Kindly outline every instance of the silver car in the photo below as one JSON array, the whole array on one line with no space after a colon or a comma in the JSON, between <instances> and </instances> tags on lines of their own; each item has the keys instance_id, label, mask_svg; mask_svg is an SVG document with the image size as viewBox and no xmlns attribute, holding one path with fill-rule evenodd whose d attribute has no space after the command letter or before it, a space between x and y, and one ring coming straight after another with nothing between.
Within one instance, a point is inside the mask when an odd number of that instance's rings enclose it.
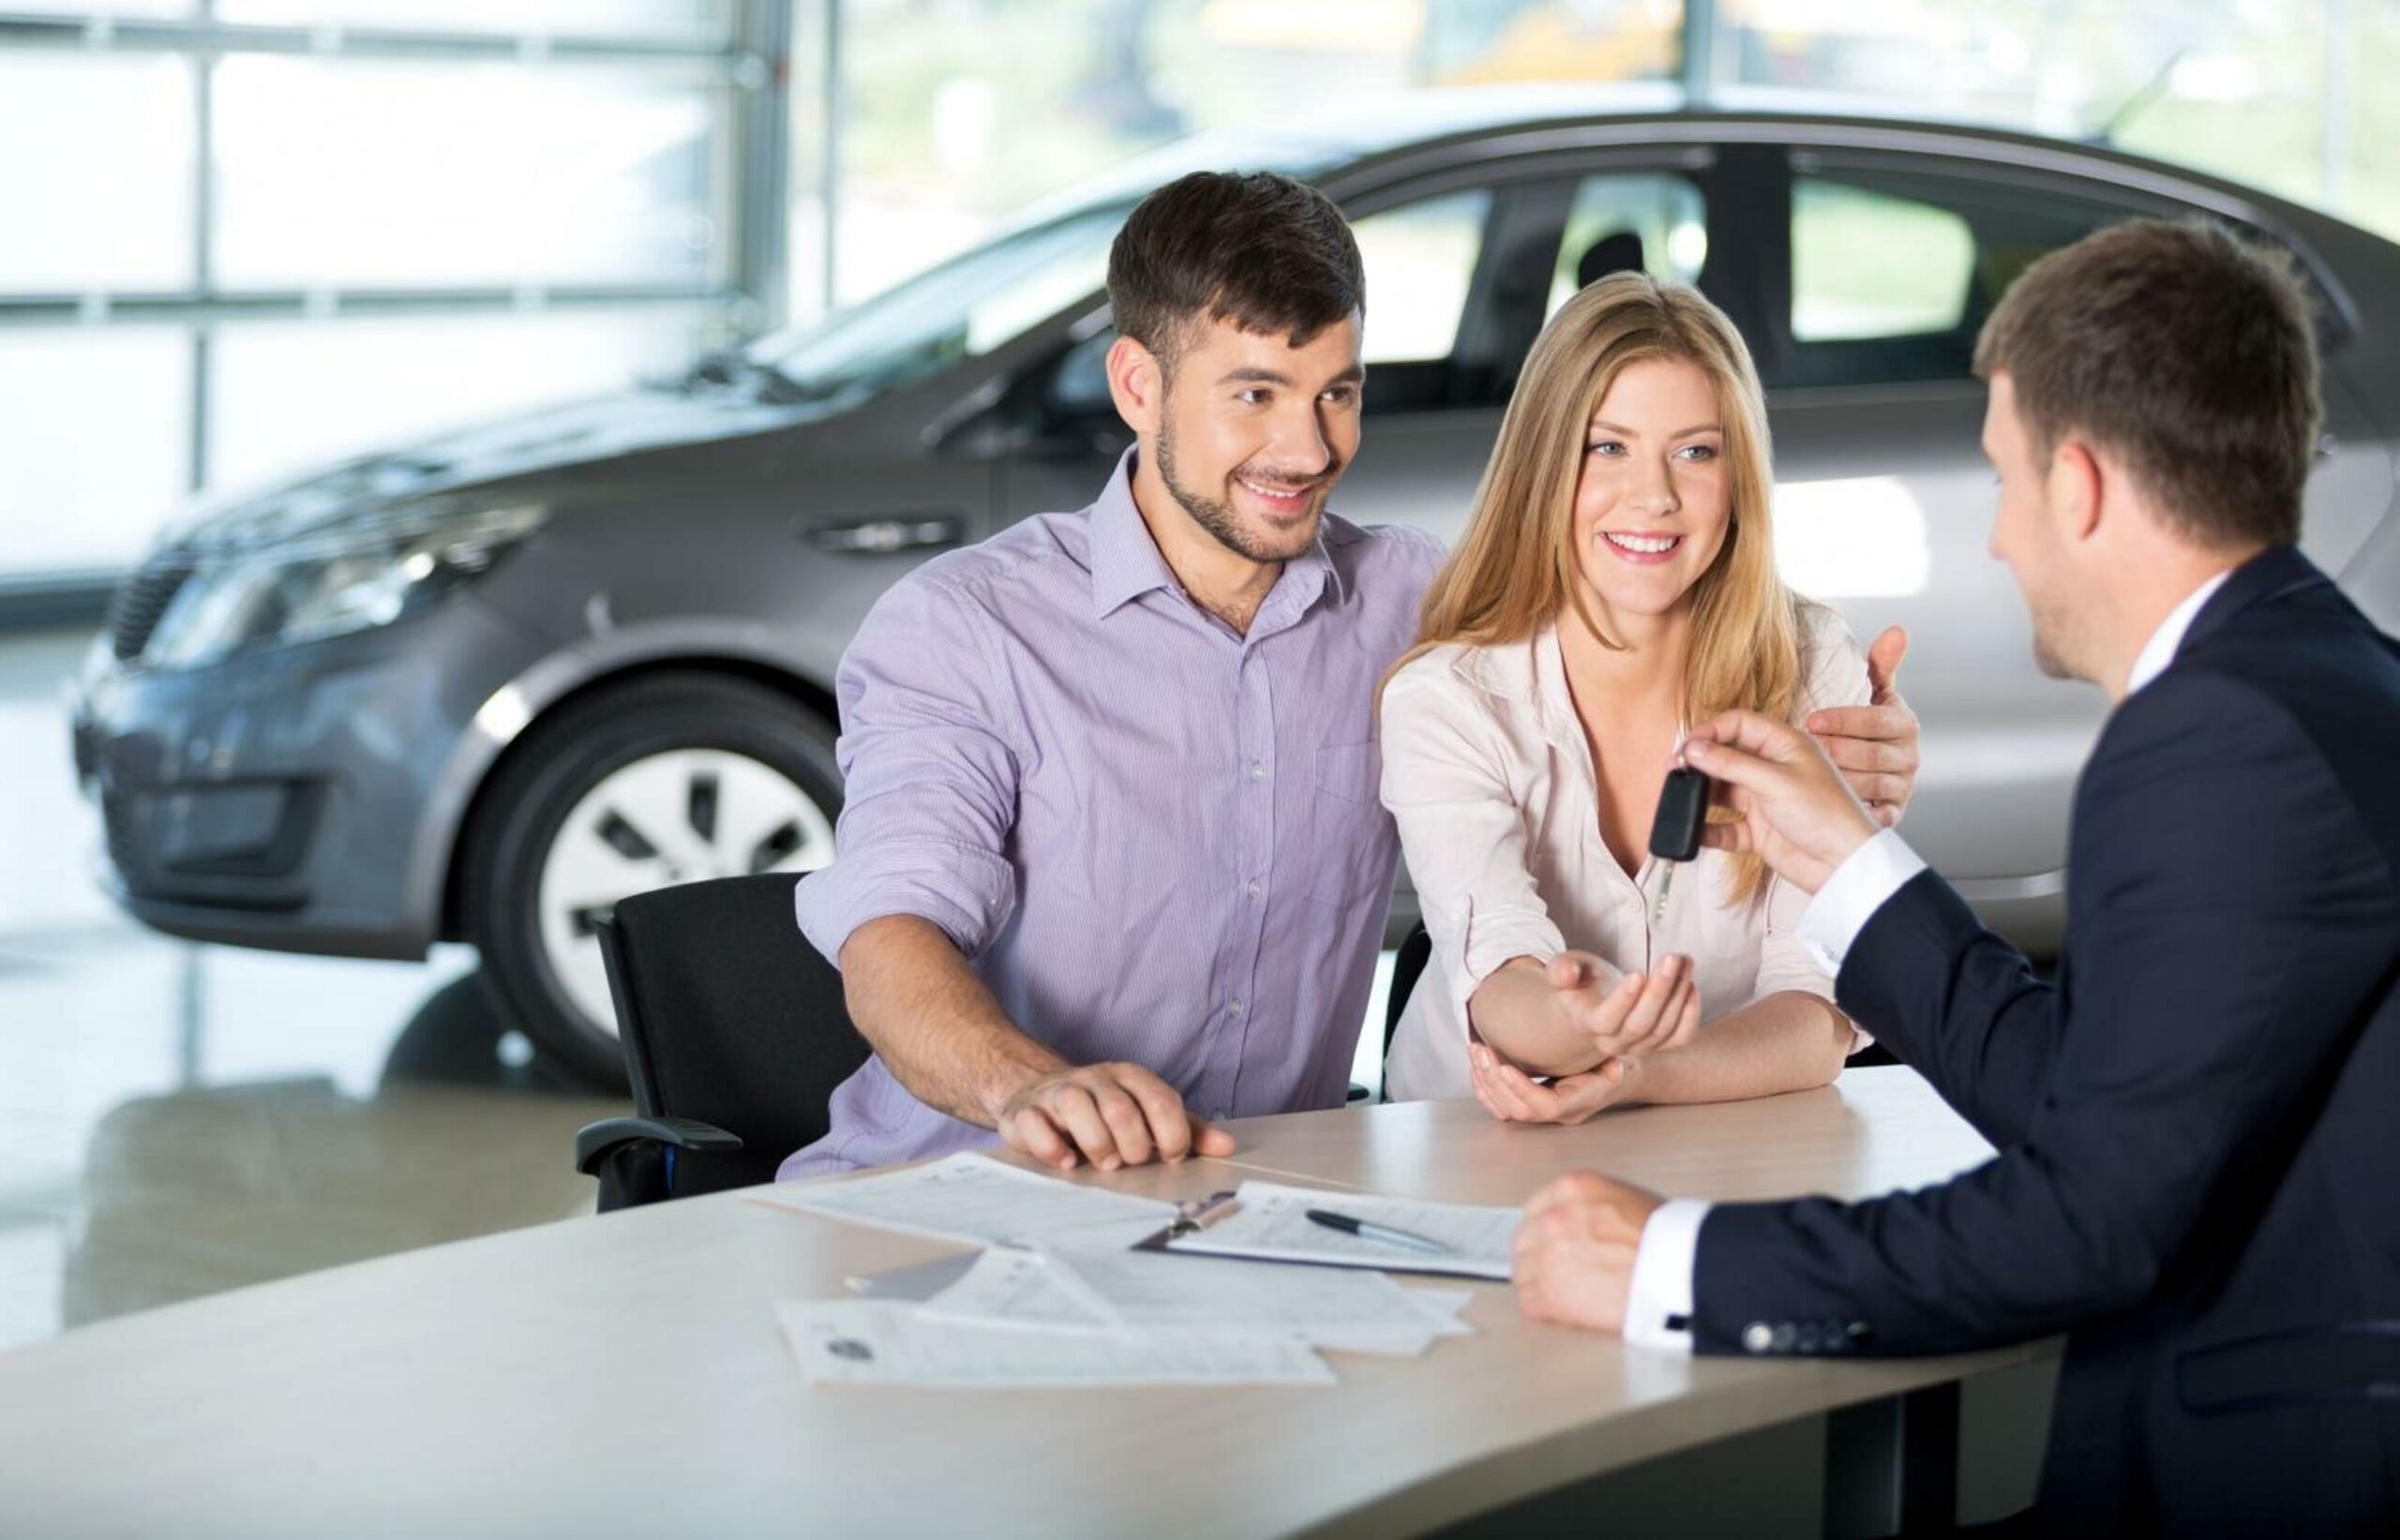
<instances>
[{"instance_id":1,"label":"silver car","mask_svg":"<svg viewBox=\"0 0 2400 1540\"><path fill-rule=\"evenodd\" d=\"M1902 681L1925 726L1912 841L2007 934L2040 949L2059 924L2070 785L2102 712L2098 696L2037 676L2020 601L1984 545L1994 492L1977 450L1983 393L1967 369L1976 329L2008 282L2039 254L2128 215L2211 215L2292 252L2318 297L2325 345L2327 427L2308 497L2307 550L2388 628L2400 622L2393 428L2400 416L2400 247L2272 197L2101 148L1952 127L1793 114L1570 113L1480 100L1441 102L1333 131L1188 142L1036 212L978 248L855 308L657 382L341 464L258 496L204 503L179 519L124 587L81 681L72 731L80 772L106 816L108 880L129 913L172 934L266 948L401 958L463 937L531 1033L595 1077L622 1074L592 920L630 891L709 875L823 864L840 801L831 682L841 650L877 594L920 561L1032 513L1088 503L1128 439L1104 388L1106 247L1139 194L1190 166L1278 167L1317 181L1352 215L1368 270L1366 441L1337 499L1349 517L1458 533L1518 367L1545 317L1582 282L1630 266L1697 283L1740 323L1770 387L1783 572L1795 586L1843 609L1862 639L1896 621L1914 637Z\"/></svg>"}]
</instances>

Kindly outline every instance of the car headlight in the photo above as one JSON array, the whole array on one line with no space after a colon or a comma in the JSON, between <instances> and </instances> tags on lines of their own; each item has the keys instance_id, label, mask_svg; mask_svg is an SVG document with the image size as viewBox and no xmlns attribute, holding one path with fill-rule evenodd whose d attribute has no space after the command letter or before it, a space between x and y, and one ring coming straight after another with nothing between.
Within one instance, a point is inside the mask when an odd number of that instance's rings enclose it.
<instances>
[{"instance_id":1,"label":"car headlight","mask_svg":"<svg viewBox=\"0 0 2400 1540\"><path fill-rule=\"evenodd\" d=\"M388 624L423 607L484 573L500 554L532 533L547 517L547 508L531 506L489 510L432 523L364 531L354 538L310 543L203 562L162 616L142 655L148 665L171 668L196 667L248 647L319 639Z\"/></svg>"}]
</instances>

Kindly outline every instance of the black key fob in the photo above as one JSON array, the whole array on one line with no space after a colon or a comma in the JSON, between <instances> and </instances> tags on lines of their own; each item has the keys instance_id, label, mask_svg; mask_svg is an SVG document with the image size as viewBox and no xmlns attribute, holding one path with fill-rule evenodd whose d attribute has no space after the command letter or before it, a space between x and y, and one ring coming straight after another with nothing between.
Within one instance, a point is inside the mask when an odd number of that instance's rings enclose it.
<instances>
[{"instance_id":1,"label":"black key fob","mask_svg":"<svg viewBox=\"0 0 2400 1540\"><path fill-rule=\"evenodd\" d=\"M1689 861L1699 853L1710 799L1711 784L1705 775L1688 767L1679 767L1668 772L1659 800L1648 845L1651 855L1669 861Z\"/></svg>"}]
</instances>

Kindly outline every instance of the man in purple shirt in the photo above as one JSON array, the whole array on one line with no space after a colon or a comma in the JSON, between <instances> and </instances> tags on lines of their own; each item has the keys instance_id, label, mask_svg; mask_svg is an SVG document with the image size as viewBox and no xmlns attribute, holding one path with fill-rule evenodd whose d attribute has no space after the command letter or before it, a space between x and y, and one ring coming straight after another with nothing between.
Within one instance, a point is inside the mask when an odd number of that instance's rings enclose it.
<instances>
[{"instance_id":1,"label":"man in purple shirt","mask_svg":"<svg viewBox=\"0 0 2400 1540\"><path fill-rule=\"evenodd\" d=\"M1404 528L1359 528L1326 511L1327 495L1358 447L1363 269L1348 226L1323 194L1281 175L1196 173L1159 190L1135 209L1111 252L1108 290L1120 336L1106 357L1113 401L1138 439L1088 510L1038 516L922 567L884 594L855 636L837 676L846 795L834 863L799 884L797 916L809 941L843 969L850 1015L876 1053L832 1097L830 1134L785 1162L785 1178L931 1157L999 1140L1062 1169L1231 1153L1217 1119L1341 1105L1368 997L1399 847L1379 797L1372 706L1380 676L1414 639L1420 598L1444 553L1432 536ZM1843 726L1899 775L1899 800L1913 770L1915 725L1903 707Z\"/></svg>"}]
</instances>

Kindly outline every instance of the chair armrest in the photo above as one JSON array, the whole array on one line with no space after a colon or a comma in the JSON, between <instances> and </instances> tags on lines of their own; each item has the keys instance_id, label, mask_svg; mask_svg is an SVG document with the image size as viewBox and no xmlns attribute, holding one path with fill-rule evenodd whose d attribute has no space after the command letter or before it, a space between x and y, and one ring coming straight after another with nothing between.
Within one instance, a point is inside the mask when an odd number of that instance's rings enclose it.
<instances>
[{"instance_id":1,"label":"chair armrest","mask_svg":"<svg viewBox=\"0 0 2400 1540\"><path fill-rule=\"evenodd\" d=\"M576 1168L581 1174L597 1174L599 1165L612 1150L625 1144L645 1141L653 1142L677 1149L706 1152L725 1152L742 1149L742 1139L712 1125L693 1118L622 1116L598 1121L581 1128L576 1138Z\"/></svg>"}]
</instances>

